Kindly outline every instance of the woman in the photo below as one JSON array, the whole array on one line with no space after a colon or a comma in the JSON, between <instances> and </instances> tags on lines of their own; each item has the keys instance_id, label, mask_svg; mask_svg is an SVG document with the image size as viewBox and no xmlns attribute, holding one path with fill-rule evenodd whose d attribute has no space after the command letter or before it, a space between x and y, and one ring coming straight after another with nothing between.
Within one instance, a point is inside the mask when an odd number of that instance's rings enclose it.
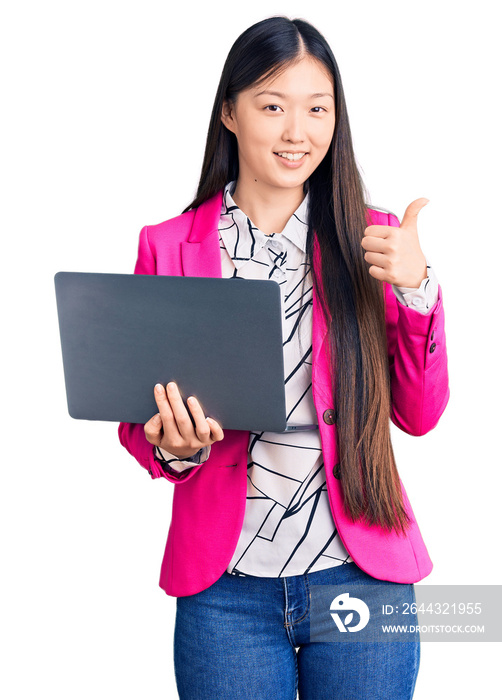
<instances>
[{"instance_id":1,"label":"woman","mask_svg":"<svg viewBox=\"0 0 502 700\"><path fill-rule=\"evenodd\" d=\"M404 431L419 436L435 427L449 398L441 289L419 246L416 215L427 200L417 200L408 207L400 226L395 215L367 207L355 160L341 81L334 56L322 35L306 21L275 17L254 24L235 41L225 64L214 104L197 196L178 218L142 229L135 273L275 279L282 289L285 378L288 422L319 428L290 434L226 430L203 412L195 396L184 400L176 384L154 387L159 412L145 425L120 424L120 441L155 478L163 477L174 483L173 512L160 579L161 588L177 598L174 652L176 679L180 698L295 698L298 690L301 698L412 698L420 656L418 633L403 641L369 641L338 633L363 625L364 612L355 605L356 616L333 613L329 640L314 640L314 586L327 586L339 604L362 597L373 622L385 602L412 609L415 583L430 573L432 565L397 471L391 445L389 418ZM405 622L416 625L416 616L409 614Z\"/></svg>"}]
</instances>

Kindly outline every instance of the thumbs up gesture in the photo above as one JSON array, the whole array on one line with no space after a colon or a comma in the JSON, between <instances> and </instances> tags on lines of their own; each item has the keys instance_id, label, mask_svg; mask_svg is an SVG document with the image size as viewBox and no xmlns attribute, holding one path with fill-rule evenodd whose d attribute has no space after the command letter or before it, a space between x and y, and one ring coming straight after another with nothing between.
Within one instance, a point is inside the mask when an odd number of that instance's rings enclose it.
<instances>
[{"instance_id":1,"label":"thumbs up gesture","mask_svg":"<svg viewBox=\"0 0 502 700\"><path fill-rule=\"evenodd\" d=\"M399 228L391 226L377 225L367 226L360 244L367 251L364 255L364 259L370 264L369 274L379 280L402 287L418 288L423 280L427 277L427 268L426 259L420 247L417 229L417 218L420 211L430 200L421 197L408 205Z\"/></svg>"}]
</instances>

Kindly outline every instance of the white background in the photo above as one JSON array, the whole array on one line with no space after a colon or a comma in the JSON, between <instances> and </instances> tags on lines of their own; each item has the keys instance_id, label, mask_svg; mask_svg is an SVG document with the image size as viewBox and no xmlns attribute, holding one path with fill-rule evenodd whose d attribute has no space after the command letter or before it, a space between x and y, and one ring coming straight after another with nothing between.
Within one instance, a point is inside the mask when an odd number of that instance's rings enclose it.
<instances>
[{"instance_id":1,"label":"white background","mask_svg":"<svg viewBox=\"0 0 502 700\"><path fill-rule=\"evenodd\" d=\"M251 24L275 13L309 20L327 37L338 61L346 93L356 152L373 204L389 208L401 218L409 201L424 195L431 201L418 217L421 246L434 267L443 290L452 399L435 431L417 439L392 428L398 466L435 566L427 584L500 584L500 368L498 283L500 263L500 63L494 2L318 2L210 2L203 6L152 0L88 0L84 2L10 3L0 17L1 96L1 191L3 359L1 528L2 532L2 696L9 700L32 698L160 699L175 694L172 645L176 601L157 586L169 523L173 485L164 480L153 480L118 443L117 425L73 420L67 415L53 283L57 270L132 273L140 228L178 215L195 194L213 99L226 55L236 37ZM415 699L493 697L498 693L500 644L424 643Z\"/></svg>"}]
</instances>

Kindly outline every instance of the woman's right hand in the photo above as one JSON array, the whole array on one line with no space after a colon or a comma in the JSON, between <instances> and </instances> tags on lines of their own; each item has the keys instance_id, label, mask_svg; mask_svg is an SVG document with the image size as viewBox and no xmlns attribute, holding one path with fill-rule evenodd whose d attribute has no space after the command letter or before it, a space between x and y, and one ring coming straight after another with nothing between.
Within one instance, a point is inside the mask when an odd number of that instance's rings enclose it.
<instances>
[{"instance_id":1,"label":"woman's right hand","mask_svg":"<svg viewBox=\"0 0 502 700\"><path fill-rule=\"evenodd\" d=\"M214 419L205 417L203 410L195 397L189 397L187 401L195 423L195 427L182 399L176 384L172 382L165 387L158 383L153 390L159 412L150 419L144 426L145 435L148 442L161 448L174 455L179 459L185 459L193 455L203 447L223 439L224 435L222 428Z\"/></svg>"}]
</instances>

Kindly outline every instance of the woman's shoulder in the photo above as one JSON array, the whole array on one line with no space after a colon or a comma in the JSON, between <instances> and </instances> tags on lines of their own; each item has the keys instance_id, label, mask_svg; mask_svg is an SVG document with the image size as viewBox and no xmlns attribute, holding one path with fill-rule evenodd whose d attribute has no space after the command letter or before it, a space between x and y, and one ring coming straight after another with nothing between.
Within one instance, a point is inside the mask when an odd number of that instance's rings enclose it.
<instances>
[{"instance_id":1,"label":"woman's shoulder","mask_svg":"<svg viewBox=\"0 0 502 700\"><path fill-rule=\"evenodd\" d=\"M190 231L196 210L193 209L173 217L159 223L147 226L149 239L162 238L167 235L171 238L179 236L183 240Z\"/></svg>"},{"instance_id":2,"label":"woman's shoulder","mask_svg":"<svg viewBox=\"0 0 502 700\"><path fill-rule=\"evenodd\" d=\"M148 232L148 238L151 240L165 239L167 235L170 241L174 240L178 240L182 241L188 238L193 227L197 229L201 228L214 227L214 223L217 219L221 210L222 194L221 190L214 195L203 202L198 206L190 209L174 217L168 219L157 224L147 226Z\"/></svg>"},{"instance_id":3,"label":"woman's shoulder","mask_svg":"<svg viewBox=\"0 0 502 700\"><path fill-rule=\"evenodd\" d=\"M384 225L399 226L400 224L399 220L396 214L389 210L382 207L367 204L368 217L372 225Z\"/></svg>"}]
</instances>

